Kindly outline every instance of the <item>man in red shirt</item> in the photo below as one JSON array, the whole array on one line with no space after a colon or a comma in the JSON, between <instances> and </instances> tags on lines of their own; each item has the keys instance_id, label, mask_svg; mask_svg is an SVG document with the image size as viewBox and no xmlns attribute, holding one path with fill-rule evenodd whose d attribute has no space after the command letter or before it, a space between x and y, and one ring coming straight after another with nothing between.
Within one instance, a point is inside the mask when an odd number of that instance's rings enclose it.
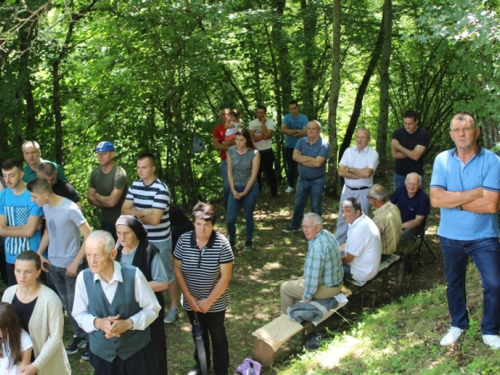
<instances>
[{"instance_id":1,"label":"man in red shirt","mask_svg":"<svg viewBox=\"0 0 500 375\"><path fill-rule=\"evenodd\" d=\"M226 129L225 125L229 118L229 108L225 108L220 110L219 116L222 122L214 128L213 135L213 146L215 150L220 151L221 157L221 171L223 182L223 189L224 203L227 207L227 205L230 190L228 182L227 171L226 152L230 146L234 145L236 141L232 141L228 143L224 142L225 135Z\"/></svg>"}]
</instances>

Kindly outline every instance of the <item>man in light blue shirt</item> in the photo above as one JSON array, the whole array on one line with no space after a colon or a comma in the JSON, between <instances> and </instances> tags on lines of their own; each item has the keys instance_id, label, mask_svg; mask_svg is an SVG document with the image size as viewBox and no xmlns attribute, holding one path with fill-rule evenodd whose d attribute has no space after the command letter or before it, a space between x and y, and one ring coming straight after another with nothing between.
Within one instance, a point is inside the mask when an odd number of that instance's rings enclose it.
<instances>
[{"instance_id":1,"label":"man in light blue shirt","mask_svg":"<svg viewBox=\"0 0 500 375\"><path fill-rule=\"evenodd\" d=\"M454 344L462 333L468 327L469 319L466 307L465 280L469 255L478 269L482 279L483 295L483 316L481 324L483 342L493 349L500 349L500 277L500 257L498 219L498 207L500 196L500 159L494 154L482 148L477 142L480 132L473 116L467 113L456 113L450 124L450 135L457 148L442 152L435 158L430 187L431 206L440 208L440 221L438 232L445 264L445 272L447 283L447 296L449 312L451 317L451 328L439 343L443 346Z\"/></svg>"},{"instance_id":2,"label":"man in light blue shirt","mask_svg":"<svg viewBox=\"0 0 500 375\"><path fill-rule=\"evenodd\" d=\"M297 143L293 154L293 158L299 165L299 179L298 177L293 217L288 227L282 231L287 232L298 231L306 202L308 197L310 197L311 203L311 211L321 216L322 214L322 199L325 183L326 162L329 152L329 143L320 136L321 132L321 125L316 119L307 123L307 136L300 139Z\"/></svg>"}]
</instances>

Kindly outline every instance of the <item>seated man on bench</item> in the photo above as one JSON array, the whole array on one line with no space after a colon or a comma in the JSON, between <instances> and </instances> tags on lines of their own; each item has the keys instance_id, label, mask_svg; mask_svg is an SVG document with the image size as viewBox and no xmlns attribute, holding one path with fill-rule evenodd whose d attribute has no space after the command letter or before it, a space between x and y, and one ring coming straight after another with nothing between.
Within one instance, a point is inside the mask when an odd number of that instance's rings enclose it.
<instances>
[{"instance_id":1,"label":"seated man on bench","mask_svg":"<svg viewBox=\"0 0 500 375\"><path fill-rule=\"evenodd\" d=\"M377 226L379 230L382 244L382 256L381 261L383 262L389 259L393 253L395 253L400 240L401 235L402 221L400 212L397 206L389 201L385 188L379 184L375 184L368 190L368 196L371 206L375 208L373 215L373 221Z\"/></svg>"},{"instance_id":2,"label":"seated man on bench","mask_svg":"<svg viewBox=\"0 0 500 375\"><path fill-rule=\"evenodd\" d=\"M286 281L280 286L281 312L285 314L288 307L300 300L304 302L309 302L314 299L329 299L342 291L343 271L339 247L336 238L328 231L323 229L321 217L314 213L309 213L304 216L302 227L304 234L308 241L308 250L304 267L304 275L297 280Z\"/></svg>"},{"instance_id":3,"label":"seated man on bench","mask_svg":"<svg viewBox=\"0 0 500 375\"><path fill-rule=\"evenodd\" d=\"M401 239L411 240L424 229L426 215L430 214L430 200L426 193L421 188L421 176L416 173L409 173L406 178L404 186L400 186L391 194L390 199L392 203L397 205L401 214L403 232L401 236Z\"/></svg>"},{"instance_id":4,"label":"seated man on bench","mask_svg":"<svg viewBox=\"0 0 500 375\"><path fill-rule=\"evenodd\" d=\"M379 229L373 221L366 215L362 212L360 202L355 198L348 198L341 203L341 210L344 221L349 224L346 243L341 245L343 269L345 279L363 282L369 281L377 275L381 259L382 247Z\"/></svg>"}]
</instances>

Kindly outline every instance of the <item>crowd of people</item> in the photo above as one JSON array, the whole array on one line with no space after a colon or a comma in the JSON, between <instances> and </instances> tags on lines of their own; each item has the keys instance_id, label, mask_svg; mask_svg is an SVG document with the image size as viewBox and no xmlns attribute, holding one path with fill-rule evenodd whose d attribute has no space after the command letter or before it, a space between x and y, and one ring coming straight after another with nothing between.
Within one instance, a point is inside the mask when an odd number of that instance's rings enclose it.
<instances>
[{"instance_id":1,"label":"crowd of people","mask_svg":"<svg viewBox=\"0 0 500 375\"><path fill-rule=\"evenodd\" d=\"M102 141L94 149L100 165L90 173L87 201L100 210L100 230L92 230L82 212L79 195L68 181L60 165L42 159L40 145L34 141L26 141L22 147L26 167L21 160L9 159L2 164L3 189L0 193L0 235L4 240L1 275L8 288L3 294L0 306L0 373L40 374L71 373L67 357L82 350L82 359L91 361L95 374L167 374L167 347L164 325L179 319L178 289L181 293L180 302L192 325L201 325L204 357L194 350L195 365L190 375L201 374L203 368L212 366L216 375L229 374L229 346L225 328L225 314L229 303L228 288L238 239L236 225L239 209L243 207L246 230L243 251L254 251L254 210L263 186L262 173L266 175L272 199L278 196L272 141L275 125L266 115L266 107L258 106L254 120L245 128L238 110L223 109L220 113L221 122L213 131L213 147L221 153L221 168L228 238L215 230L217 215L213 205L200 202L192 209L192 221L173 203L167 185L156 176L155 157L147 152L137 157L137 179L129 186L126 171L114 163L115 149L112 142ZM364 283L376 277L380 265L394 254L401 239L411 240L424 230L431 203L442 210L438 233L444 257L451 328L441 341L441 345L453 345L468 325L465 289L465 266L470 255L480 271L484 287L483 341L495 350L500 348L499 327L500 283L495 276L500 269L497 216L500 193L500 158L478 145L479 130L471 114L457 113L450 122L450 134L457 147L436 156L430 186L430 199L423 188L425 151L429 144L429 134L419 126L418 114L414 111L404 113L404 128L394 131L391 148L396 163L393 194L373 181L378 162L378 153L370 147L370 131L362 127L356 131L356 144L346 150L339 163L338 173L344 180L335 235L323 228L322 203L329 144L321 135L321 123L300 114L298 103L293 100L279 130L284 134L287 184L284 194L295 193L293 215L284 232L290 233L302 230L309 243L303 277L282 283L280 290L281 310L285 315L295 303L329 300L339 293L345 280ZM63 308L67 315L75 337L67 346L63 345ZM308 197L311 202L311 212L303 215ZM170 305L166 307L164 291Z\"/></svg>"}]
</instances>

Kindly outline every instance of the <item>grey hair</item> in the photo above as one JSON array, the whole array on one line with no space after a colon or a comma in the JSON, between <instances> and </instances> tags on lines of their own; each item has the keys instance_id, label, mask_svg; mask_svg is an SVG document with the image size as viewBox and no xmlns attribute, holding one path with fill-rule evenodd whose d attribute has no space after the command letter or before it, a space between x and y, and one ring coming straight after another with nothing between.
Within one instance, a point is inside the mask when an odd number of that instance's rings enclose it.
<instances>
[{"instance_id":1,"label":"grey hair","mask_svg":"<svg viewBox=\"0 0 500 375\"><path fill-rule=\"evenodd\" d=\"M315 213L308 213L304 215L304 219L302 220L306 220L313 219L314 224L322 226L322 220L321 216Z\"/></svg>"},{"instance_id":2,"label":"grey hair","mask_svg":"<svg viewBox=\"0 0 500 375\"><path fill-rule=\"evenodd\" d=\"M50 176L55 172L57 171L55 166L53 163L49 162L41 162L37 170L38 173L42 173L48 176Z\"/></svg>"},{"instance_id":3,"label":"grey hair","mask_svg":"<svg viewBox=\"0 0 500 375\"><path fill-rule=\"evenodd\" d=\"M364 127L360 127L356 130L356 134L359 131L363 131L367 132L368 136L368 138L371 138L371 134L370 130Z\"/></svg>"},{"instance_id":4,"label":"grey hair","mask_svg":"<svg viewBox=\"0 0 500 375\"><path fill-rule=\"evenodd\" d=\"M111 234L109 232L102 230L98 230L90 233L87 239L93 239L100 240L99 242L101 243L103 248L108 255L112 252L115 247L115 241Z\"/></svg>"},{"instance_id":5,"label":"grey hair","mask_svg":"<svg viewBox=\"0 0 500 375\"><path fill-rule=\"evenodd\" d=\"M420 186L421 184L421 177L418 173L414 172L409 173L406 177L405 182L407 182L409 177L412 176L416 176L418 178L418 182Z\"/></svg>"},{"instance_id":6,"label":"grey hair","mask_svg":"<svg viewBox=\"0 0 500 375\"><path fill-rule=\"evenodd\" d=\"M458 112L453 116L451 121L450 122L450 130L452 130L452 126L453 120L457 119L458 121L462 122L466 121L467 122L473 126L473 128L476 128L476 121L473 115L469 113L465 112Z\"/></svg>"},{"instance_id":7,"label":"grey hair","mask_svg":"<svg viewBox=\"0 0 500 375\"><path fill-rule=\"evenodd\" d=\"M313 123L318 126L318 130L322 131L321 130L321 125L319 121L317 120L312 120L308 122Z\"/></svg>"},{"instance_id":8,"label":"grey hair","mask_svg":"<svg viewBox=\"0 0 500 375\"><path fill-rule=\"evenodd\" d=\"M369 190L369 194L376 200L380 202L387 202L388 199L386 189L382 186L379 184L374 184Z\"/></svg>"}]
</instances>

